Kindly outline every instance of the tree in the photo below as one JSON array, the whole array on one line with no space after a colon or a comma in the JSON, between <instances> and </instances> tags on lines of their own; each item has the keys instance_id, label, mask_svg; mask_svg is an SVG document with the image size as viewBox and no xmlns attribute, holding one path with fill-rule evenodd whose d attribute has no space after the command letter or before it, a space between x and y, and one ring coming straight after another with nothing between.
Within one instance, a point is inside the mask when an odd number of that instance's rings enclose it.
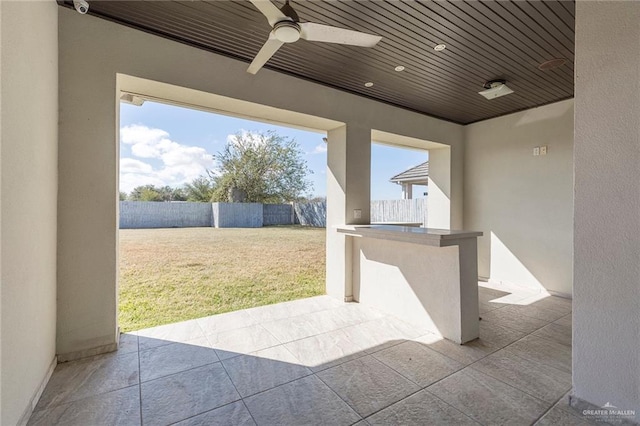
<instances>
[{"instance_id":1,"label":"tree","mask_svg":"<svg viewBox=\"0 0 640 426\"><path fill-rule=\"evenodd\" d=\"M211 202L213 194L214 189L214 185L212 179L206 176L200 176L192 181L191 183L186 183L184 186L184 191L187 201L198 202Z\"/></svg>"},{"instance_id":2,"label":"tree","mask_svg":"<svg viewBox=\"0 0 640 426\"><path fill-rule=\"evenodd\" d=\"M119 194L119 200L122 201L126 201L128 199L128 195L124 192L120 191Z\"/></svg>"},{"instance_id":3,"label":"tree","mask_svg":"<svg viewBox=\"0 0 640 426\"><path fill-rule=\"evenodd\" d=\"M142 185L144 186L139 186L133 189L128 198L130 201L186 201L187 197L183 189L181 188L173 188L169 186L159 187L152 185Z\"/></svg>"},{"instance_id":4,"label":"tree","mask_svg":"<svg viewBox=\"0 0 640 426\"><path fill-rule=\"evenodd\" d=\"M187 197L184 190L181 188L173 188L169 186L163 186L165 187L156 188L156 190L160 195L162 201L186 201Z\"/></svg>"},{"instance_id":5,"label":"tree","mask_svg":"<svg viewBox=\"0 0 640 426\"><path fill-rule=\"evenodd\" d=\"M162 197L158 189L153 185L146 185L142 186L139 186L133 189L128 198L133 201L163 201Z\"/></svg>"},{"instance_id":6,"label":"tree","mask_svg":"<svg viewBox=\"0 0 640 426\"><path fill-rule=\"evenodd\" d=\"M215 185L212 201L232 202L239 201L265 203L278 203L294 201L311 188L311 182L305 178L312 172L307 166L306 161L302 158L303 152L295 140L278 135L272 131L265 133L238 133L227 143L224 150L214 155L220 174L212 177Z\"/></svg>"},{"instance_id":7,"label":"tree","mask_svg":"<svg viewBox=\"0 0 640 426\"><path fill-rule=\"evenodd\" d=\"M187 195L184 189L182 188L173 188L172 191L171 200L174 201L187 201Z\"/></svg>"}]
</instances>

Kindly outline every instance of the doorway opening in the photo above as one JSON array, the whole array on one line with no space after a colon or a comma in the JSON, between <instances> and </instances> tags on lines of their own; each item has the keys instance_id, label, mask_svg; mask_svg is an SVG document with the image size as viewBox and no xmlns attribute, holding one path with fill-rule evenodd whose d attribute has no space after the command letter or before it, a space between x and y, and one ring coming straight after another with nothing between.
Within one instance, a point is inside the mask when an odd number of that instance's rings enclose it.
<instances>
[{"instance_id":1,"label":"doorway opening","mask_svg":"<svg viewBox=\"0 0 640 426\"><path fill-rule=\"evenodd\" d=\"M125 332L270 304L325 294L325 228L303 217L307 205L322 206L326 197L326 147L322 133L204 111L123 93L119 112L120 148L120 179L118 321L121 331ZM269 179L272 169L240 169L260 166L254 157L268 152L285 156L284 163L295 170L278 169L278 173L285 174L292 188L281 187L277 179ZM239 182L238 178L261 172L263 177L250 182ZM236 176L228 177L234 166L240 170ZM274 155L263 157L276 162Z\"/></svg>"}]
</instances>

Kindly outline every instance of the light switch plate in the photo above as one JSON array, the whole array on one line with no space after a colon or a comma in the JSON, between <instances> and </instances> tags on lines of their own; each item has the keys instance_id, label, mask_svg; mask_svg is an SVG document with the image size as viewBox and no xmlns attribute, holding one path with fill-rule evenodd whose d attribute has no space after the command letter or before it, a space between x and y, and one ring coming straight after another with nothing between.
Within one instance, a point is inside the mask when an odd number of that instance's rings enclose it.
<instances>
[{"instance_id":1,"label":"light switch plate","mask_svg":"<svg viewBox=\"0 0 640 426\"><path fill-rule=\"evenodd\" d=\"M534 147L533 150L533 155L535 156L539 156L540 154L540 147Z\"/></svg>"},{"instance_id":2,"label":"light switch plate","mask_svg":"<svg viewBox=\"0 0 640 426\"><path fill-rule=\"evenodd\" d=\"M360 209L354 209L353 213L354 219L361 219L362 217L362 210Z\"/></svg>"}]
</instances>

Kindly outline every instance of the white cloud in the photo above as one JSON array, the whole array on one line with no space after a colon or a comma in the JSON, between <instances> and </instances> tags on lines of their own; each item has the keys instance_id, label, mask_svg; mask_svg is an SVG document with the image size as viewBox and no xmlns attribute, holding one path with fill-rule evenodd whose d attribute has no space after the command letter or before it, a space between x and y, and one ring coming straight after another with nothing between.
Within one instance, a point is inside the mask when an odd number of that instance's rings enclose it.
<instances>
[{"instance_id":1,"label":"white cloud","mask_svg":"<svg viewBox=\"0 0 640 426\"><path fill-rule=\"evenodd\" d=\"M168 166L189 165L195 162L202 164L208 163L212 157L203 147L190 146L186 146L175 144L175 146L163 153L161 156L162 161Z\"/></svg>"},{"instance_id":2,"label":"white cloud","mask_svg":"<svg viewBox=\"0 0 640 426\"><path fill-rule=\"evenodd\" d=\"M151 165L142 161L130 158L122 158L120 162L120 169L121 173L151 173L153 169Z\"/></svg>"},{"instance_id":3,"label":"white cloud","mask_svg":"<svg viewBox=\"0 0 640 426\"><path fill-rule=\"evenodd\" d=\"M169 136L168 132L161 129L152 129L142 125L131 125L120 128L120 136L121 142L129 145L140 144L150 144L160 140L168 138Z\"/></svg>"},{"instance_id":4,"label":"white cloud","mask_svg":"<svg viewBox=\"0 0 640 426\"><path fill-rule=\"evenodd\" d=\"M249 131L243 129L239 131L241 139L246 143L248 143L253 146L259 146L264 143L264 139L262 133ZM228 144L232 144L236 145L238 140L237 134L229 134L226 139Z\"/></svg>"},{"instance_id":5,"label":"white cloud","mask_svg":"<svg viewBox=\"0 0 640 426\"><path fill-rule=\"evenodd\" d=\"M129 192L137 186L151 184L159 186L168 185L174 187L179 186L200 176L213 168L215 163L211 154L201 147L184 145L170 139L170 134L162 129L152 128L141 125L131 125L120 128L120 134L121 142L131 146L131 152L134 157L149 159L161 165L154 168L152 164L133 158L125 158L121 159L120 182L120 189L125 192Z\"/></svg>"},{"instance_id":6,"label":"white cloud","mask_svg":"<svg viewBox=\"0 0 640 426\"><path fill-rule=\"evenodd\" d=\"M321 144L316 145L313 151L312 151L308 153L312 155L317 154L321 154L327 152L327 147L325 143Z\"/></svg>"}]
</instances>

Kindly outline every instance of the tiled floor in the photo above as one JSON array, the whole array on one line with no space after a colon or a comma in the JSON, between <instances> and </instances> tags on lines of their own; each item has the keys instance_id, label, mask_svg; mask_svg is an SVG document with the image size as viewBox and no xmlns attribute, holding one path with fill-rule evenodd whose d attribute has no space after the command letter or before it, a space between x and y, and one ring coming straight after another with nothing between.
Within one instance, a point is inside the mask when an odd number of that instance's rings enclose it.
<instances>
[{"instance_id":1,"label":"tiled floor","mask_svg":"<svg viewBox=\"0 0 640 426\"><path fill-rule=\"evenodd\" d=\"M344 304L325 296L208 317L122 335L119 352L58 365L31 418L29 425L272 425L326 424L330 425L521 424L588 424L565 403L571 384L571 304L569 300L526 293L512 293L480 287L481 339L462 346L442 339L417 327L355 303Z\"/></svg>"}]
</instances>

